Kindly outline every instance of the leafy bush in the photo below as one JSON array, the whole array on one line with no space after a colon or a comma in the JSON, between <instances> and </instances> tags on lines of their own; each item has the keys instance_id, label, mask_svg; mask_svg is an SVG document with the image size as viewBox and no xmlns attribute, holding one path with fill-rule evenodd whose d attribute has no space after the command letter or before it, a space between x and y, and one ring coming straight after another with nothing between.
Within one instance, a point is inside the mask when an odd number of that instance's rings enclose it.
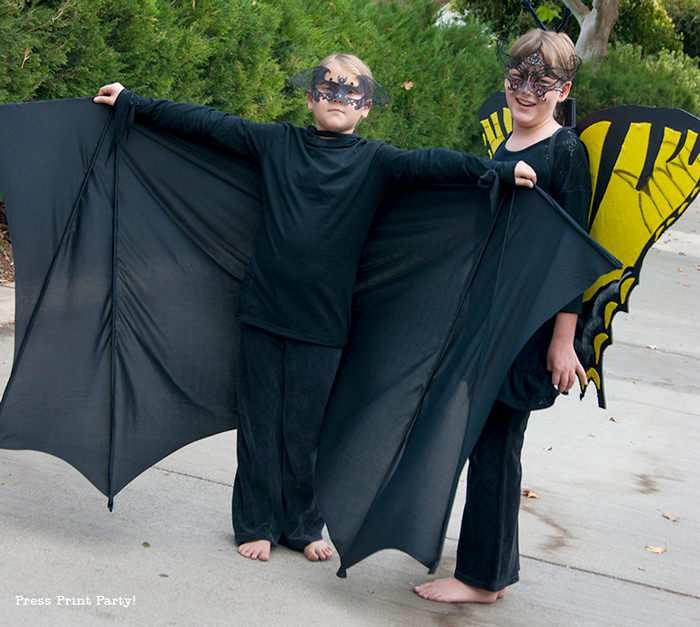
<instances>
[{"instance_id":1,"label":"leafy bush","mask_svg":"<svg viewBox=\"0 0 700 627\"><path fill-rule=\"evenodd\" d=\"M376 2L372 0L276 0L171 2L164 0L50 0L27 2L0 2L0 58L5 64L0 76L0 101L19 101L92 95L101 84L118 80L141 94L207 104L259 121L289 120L300 125L312 121L302 94L293 91L287 80L292 73L315 64L330 52L351 52L366 60L394 101L388 110L372 112L360 131L408 147L439 145L463 149L481 148L476 111L485 97L499 85L501 73L490 48L490 31L474 18L464 27L434 25L439 5L432 0L408 2Z\"/></svg>"},{"instance_id":2,"label":"leafy bush","mask_svg":"<svg viewBox=\"0 0 700 627\"><path fill-rule=\"evenodd\" d=\"M518 25L520 19L526 12L523 8L520 0L489 0L485 2L480 2L472 0L453 0L450 7L453 11L467 19L471 16L475 16L485 22L489 23L500 36L508 37L512 33L519 30ZM528 28L535 26L528 14L526 18L530 20Z\"/></svg>"},{"instance_id":3,"label":"leafy bush","mask_svg":"<svg viewBox=\"0 0 700 627\"><path fill-rule=\"evenodd\" d=\"M391 107L372 112L358 130L367 137L378 137L407 148L441 146L483 153L476 111L491 91L503 88L503 76L494 50L492 28L477 16L470 14L463 25L435 25L439 4L431 0L398 1L352 0L203 0L180 2L161 0L0 0L0 102L93 95L100 85L117 80L142 94L210 105L257 121L290 121L301 126L312 121L303 93L293 90L287 78L334 52L353 52L368 63L393 100ZM697 67L678 52L646 57L630 46L616 46L595 75L585 66L575 86L580 113L625 102L678 106L699 114ZM532 27L531 17L527 16L521 33ZM499 4L514 9L510 0Z\"/></svg>"},{"instance_id":4,"label":"leafy bush","mask_svg":"<svg viewBox=\"0 0 700 627\"><path fill-rule=\"evenodd\" d=\"M467 20L471 16L475 16L487 23L502 40L514 40L527 31L538 26L528 10L524 8L520 0L490 0L486 2L480 2L473 0L453 0L450 4L451 11ZM542 0L538 2L532 0L531 3L541 21L545 23L548 28L559 29L566 8L563 2L556 0ZM564 30L575 42L580 29L576 19L572 17L567 22Z\"/></svg>"},{"instance_id":5,"label":"leafy bush","mask_svg":"<svg viewBox=\"0 0 700 627\"><path fill-rule=\"evenodd\" d=\"M662 0L662 4L672 21L676 32L682 36L683 40L683 50L689 56L698 58L700 64L700 0Z\"/></svg>"},{"instance_id":6,"label":"leafy bush","mask_svg":"<svg viewBox=\"0 0 700 627\"><path fill-rule=\"evenodd\" d=\"M644 55L640 48L628 44L611 47L596 73L588 63L583 65L575 81L573 94L577 99L577 107L580 118L595 110L623 104L632 104L681 108L695 115L700 115L700 71L691 58L679 52L662 51L655 55Z\"/></svg>"},{"instance_id":7,"label":"leafy bush","mask_svg":"<svg viewBox=\"0 0 700 627\"><path fill-rule=\"evenodd\" d=\"M625 44L636 44L642 47L647 54L653 54L663 50L682 51L682 39L675 31L673 22L666 11L657 0L620 0L618 18L613 28L610 41Z\"/></svg>"}]
</instances>

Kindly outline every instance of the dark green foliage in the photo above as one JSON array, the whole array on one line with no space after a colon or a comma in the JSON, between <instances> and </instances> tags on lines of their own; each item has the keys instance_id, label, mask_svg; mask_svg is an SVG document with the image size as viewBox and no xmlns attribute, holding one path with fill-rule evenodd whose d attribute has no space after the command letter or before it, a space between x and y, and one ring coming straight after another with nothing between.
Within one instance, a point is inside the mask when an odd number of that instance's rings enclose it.
<instances>
[{"instance_id":1,"label":"dark green foliage","mask_svg":"<svg viewBox=\"0 0 700 627\"><path fill-rule=\"evenodd\" d=\"M679 51L683 50L682 39L675 31L673 22L661 4L655 0L620 0L618 18L613 28L610 41L615 43L640 45L646 54L654 54L662 50Z\"/></svg>"},{"instance_id":2,"label":"dark green foliage","mask_svg":"<svg viewBox=\"0 0 700 627\"><path fill-rule=\"evenodd\" d=\"M381 138L405 148L441 146L484 153L476 113L480 104L492 91L503 88L502 71L496 59L492 30L479 16L469 15L465 25L435 26L440 3L433 0L393 1L355 0L83 0L0 0L0 102L20 101L93 95L100 85L117 80L141 94L209 105L259 121L289 121L301 125L313 122L303 94L292 89L287 79L296 71L318 63L327 53L352 52L367 62L392 99L391 107L373 111L358 129L364 136ZM613 49L596 76L584 68L575 87L580 111L629 102L682 106L698 114L698 70L680 54L663 53L647 58L625 46ZM532 17L522 11L517 0L480 4L513 27L512 38L533 27ZM674 0L683 6L700 0Z\"/></svg>"},{"instance_id":3,"label":"dark green foliage","mask_svg":"<svg viewBox=\"0 0 700 627\"><path fill-rule=\"evenodd\" d=\"M697 58L700 64L700 0L662 0L661 3L664 8L673 22L675 31L681 35L683 39L683 50L689 56Z\"/></svg>"},{"instance_id":4,"label":"dark green foliage","mask_svg":"<svg viewBox=\"0 0 700 627\"><path fill-rule=\"evenodd\" d=\"M363 135L377 136L407 147L438 145L466 149L481 147L475 109L502 80L490 47L490 31L473 19L466 27L441 27L434 25L439 4L431 0L408 2L375 2L371 0L230 0L189 0L181 2L158 0L74 0L25 2L0 0L0 57L6 65L0 79L0 102L83 96L95 93L100 85L118 80L138 93L206 104L259 121L289 120L300 125L312 122L303 94L293 91L287 78L333 52L351 52L365 59L393 99L390 109L373 112L360 128Z\"/></svg>"},{"instance_id":5,"label":"dark green foliage","mask_svg":"<svg viewBox=\"0 0 700 627\"><path fill-rule=\"evenodd\" d=\"M529 30L537 27L537 23L528 10L523 7L521 0L490 0L486 2L480 2L472 0L454 0L451 5L454 11L465 18L470 15L476 16L490 26L502 41L513 41ZM551 1L543 1L529 0L540 19L550 29L555 30L559 28L566 8L563 2L555 0ZM580 29L575 18L570 17L563 29L575 42Z\"/></svg>"},{"instance_id":6,"label":"dark green foliage","mask_svg":"<svg viewBox=\"0 0 700 627\"><path fill-rule=\"evenodd\" d=\"M523 23L526 23L525 30L534 27L535 23L527 11L523 8L520 0L489 0L485 2L481 2L470 0L456 0L450 5L454 11L464 16L473 15L490 25L499 36L507 38L512 35L521 31Z\"/></svg>"},{"instance_id":7,"label":"dark green foliage","mask_svg":"<svg viewBox=\"0 0 700 627\"><path fill-rule=\"evenodd\" d=\"M612 46L596 73L588 63L583 65L577 76L572 94L576 98L579 117L598 109L625 104L632 104L681 108L695 115L700 115L700 71L692 59L678 52L661 51L658 55L644 55L641 48L628 45Z\"/></svg>"}]
</instances>

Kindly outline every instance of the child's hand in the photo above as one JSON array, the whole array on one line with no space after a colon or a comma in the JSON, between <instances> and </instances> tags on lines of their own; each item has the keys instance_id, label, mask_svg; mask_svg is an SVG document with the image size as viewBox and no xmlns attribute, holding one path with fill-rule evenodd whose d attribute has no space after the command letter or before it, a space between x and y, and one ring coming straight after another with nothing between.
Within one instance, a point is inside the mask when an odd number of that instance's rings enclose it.
<instances>
[{"instance_id":1,"label":"child's hand","mask_svg":"<svg viewBox=\"0 0 700 627\"><path fill-rule=\"evenodd\" d=\"M586 385L587 379L585 371L575 352L572 342L558 342L555 336L549 346L547 357L547 370L552 372L552 385L557 388L560 393L567 393L574 385L576 381L576 375L579 375L583 385Z\"/></svg>"},{"instance_id":2,"label":"child's hand","mask_svg":"<svg viewBox=\"0 0 700 627\"><path fill-rule=\"evenodd\" d=\"M519 186L523 186L531 188L533 187L537 180L537 175L533 168L523 161L518 161L515 166L514 170L515 184Z\"/></svg>"},{"instance_id":3,"label":"child's hand","mask_svg":"<svg viewBox=\"0 0 700 627\"><path fill-rule=\"evenodd\" d=\"M100 88L97 96L93 98L93 102L107 104L113 107L120 92L126 88L120 83L116 82L111 84L105 85Z\"/></svg>"}]
</instances>

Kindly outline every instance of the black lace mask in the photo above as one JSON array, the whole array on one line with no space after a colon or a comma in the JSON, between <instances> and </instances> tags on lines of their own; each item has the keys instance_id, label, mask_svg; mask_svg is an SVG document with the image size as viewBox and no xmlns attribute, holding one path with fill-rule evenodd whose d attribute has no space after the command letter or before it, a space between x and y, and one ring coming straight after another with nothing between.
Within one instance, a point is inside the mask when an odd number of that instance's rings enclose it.
<instances>
[{"instance_id":1,"label":"black lace mask","mask_svg":"<svg viewBox=\"0 0 700 627\"><path fill-rule=\"evenodd\" d=\"M356 80L350 80L346 77L338 76L336 81L326 77L331 71L324 66L315 66L315 67L300 71L291 77L290 81L294 87L298 88L305 92L310 94L315 101L325 100L330 101L336 101L354 106L358 110L366 106L383 105L389 105L389 99L384 89L378 83L368 76L360 75Z\"/></svg>"},{"instance_id":2,"label":"black lace mask","mask_svg":"<svg viewBox=\"0 0 700 627\"><path fill-rule=\"evenodd\" d=\"M543 101L546 99L546 94L551 91L557 91L561 92L565 84L573 79L580 63L578 57L572 55L566 67L557 67L546 64L541 55L540 50L526 57L522 57L518 55L506 55L505 74L509 91L518 91L529 92Z\"/></svg>"}]
</instances>

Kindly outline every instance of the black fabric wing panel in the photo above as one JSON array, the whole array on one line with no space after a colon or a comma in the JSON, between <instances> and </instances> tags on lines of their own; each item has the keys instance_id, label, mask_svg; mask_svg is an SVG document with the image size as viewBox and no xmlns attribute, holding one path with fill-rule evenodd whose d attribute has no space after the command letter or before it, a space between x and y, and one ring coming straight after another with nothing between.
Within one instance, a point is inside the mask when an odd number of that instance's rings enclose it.
<instances>
[{"instance_id":1,"label":"black fabric wing panel","mask_svg":"<svg viewBox=\"0 0 700 627\"><path fill-rule=\"evenodd\" d=\"M112 194L113 159L107 157L106 125L109 119L101 109L83 117L83 107L74 100L0 107L0 187L5 202L15 261L16 285L15 363L0 409L0 443L5 448L42 450L67 460L106 494L108 484L110 443L110 346Z\"/></svg>"},{"instance_id":2,"label":"black fabric wing panel","mask_svg":"<svg viewBox=\"0 0 700 627\"><path fill-rule=\"evenodd\" d=\"M4 199L13 240L12 245L15 258L16 296L15 353L19 350L29 321L59 247L83 190L83 182L107 131L108 111L103 109L82 120L78 114L79 100L62 100L49 103L8 104L0 107L0 193ZM107 166L104 157L97 168L104 172ZM62 122L71 119L75 122L69 125Z\"/></svg>"},{"instance_id":3,"label":"black fabric wing panel","mask_svg":"<svg viewBox=\"0 0 700 627\"><path fill-rule=\"evenodd\" d=\"M197 439L236 427L236 380L238 325L235 317L240 283L250 256L259 213L258 171L229 155L135 125L119 154L116 249L114 295L115 369L114 388L115 422L113 434L118 462L114 467L113 492L120 490L132 478L169 453Z\"/></svg>"},{"instance_id":4,"label":"black fabric wing panel","mask_svg":"<svg viewBox=\"0 0 700 627\"><path fill-rule=\"evenodd\" d=\"M407 552L433 571L439 560L450 511L460 473L476 441L507 368L530 335L545 321L606 271L616 266L616 261L587 236L570 218L539 190L521 192L504 204L492 224L484 220L486 202L482 191L471 188L455 189L441 198L440 211L449 217L432 236L433 254L427 256L421 272L411 272L399 286L394 277L365 278L357 295L353 335L345 354L324 427L317 467L318 499L331 536L341 556L341 572L379 549L394 548ZM406 213L431 206L428 198L412 192L395 196L384 217L384 231L405 229ZM453 238L462 241L462 247L446 245ZM365 345L366 337L377 337L371 346ZM358 393L369 403L357 400Z\"/></svg>"},{"instance_id":5,"label":"black fabric wing panel","mask_svg":"<svg viewBox=\"0 0 700 627\"><path fill-rule=\"evenodd\" d=\"M216 150L133 125L127 140L113 150L110 111L85 99L0 107L0 191L5 199L16 264L17 319L16 358L0 410L0 445L7 448L42 450L67 460L110 497L146 468L186 443L235 426L235 349L237 329L234 316L240 282L250 252L259 213L258 176L255 169ZM32 167L37 150L42 158Z\"/></svg>"},{"instance_id":6,"label":"black fabric wing panel","mask_svg":"<svg viewBox=\"0 0 700 627\"><path fill-rule=\"evenodd\" d=\"M361 262L353 308L352 331L344 353L327 412L320 444L317 471L317 497L334 542L345 565L348 559L356 561L353 543L375 499L404 452L402 448L411 431L428 383L436 369L465 292L490 229L492 218L486 192L473 187L440 186L430 189L397 190L376 217ZM387 546L383 530L377 547L366 551L360 546L361 557ZM412 490L402 496L408 504L413 500ZM404 525L385 521L397 531Z\"/></svg>"}]
</instances>

